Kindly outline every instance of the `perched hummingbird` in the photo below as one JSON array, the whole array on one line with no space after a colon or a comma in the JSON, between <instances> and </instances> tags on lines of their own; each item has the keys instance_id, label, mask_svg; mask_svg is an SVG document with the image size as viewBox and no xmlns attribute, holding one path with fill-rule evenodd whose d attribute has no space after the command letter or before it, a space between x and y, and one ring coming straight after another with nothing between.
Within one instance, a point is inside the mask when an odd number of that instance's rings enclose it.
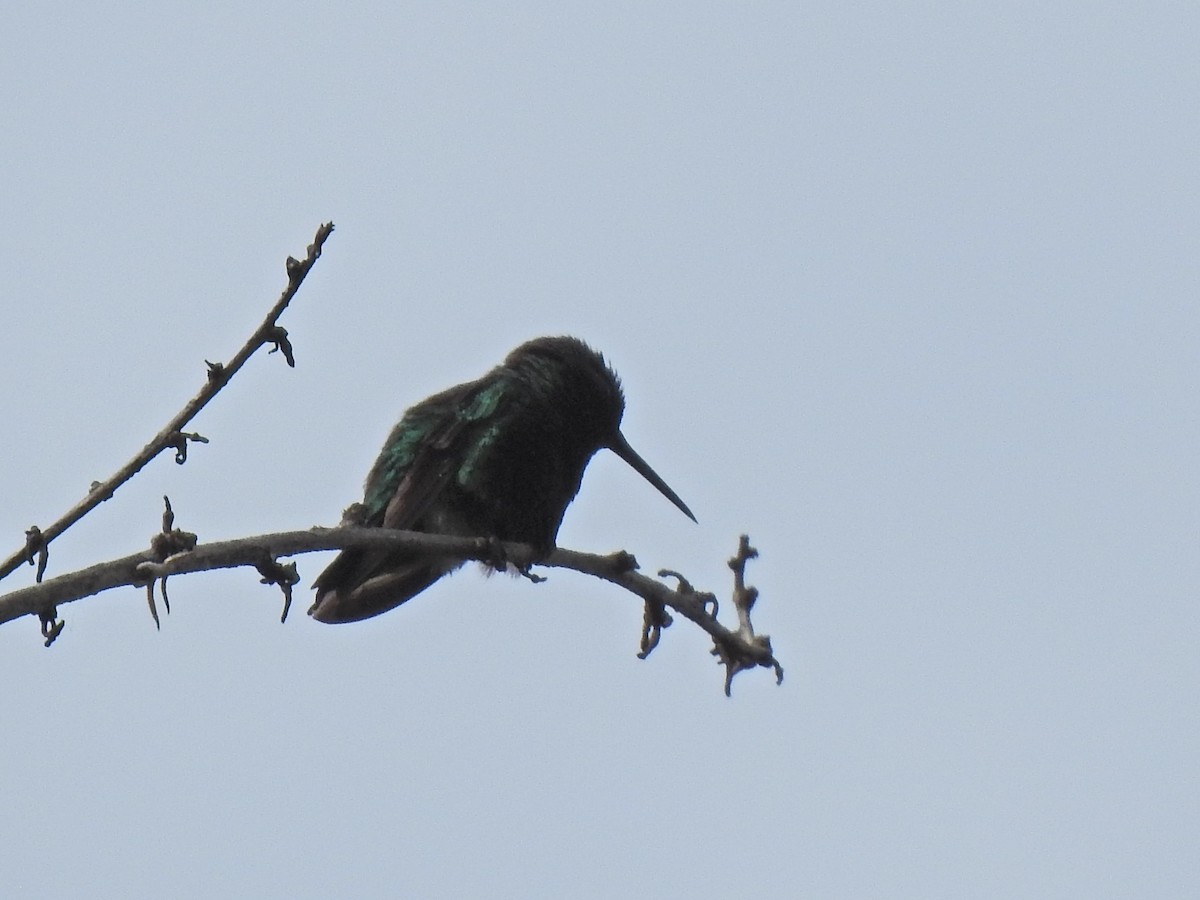
<instances>
[{"instance_id":1,"label":"perched hummingbird","mask_svg":"<svg viewBox=\"0 0 1200 900\"><path fill-rule=\"evenodd\" d=\"M578 491L586 465L597 450L607 447L623 459L695 522L695 517L680 498L631 447L619 430L625 403L618 377L601 355L574 337L540 337L515 348L500 365L481 378L443 391L411 407L391 432L365 482L362 522L373 526L529 543L542 552L551 551L566 508ZM351 622L378 615L405 602L462 564L460 560L420 556L404 550L345 549L315 580L316 598L308 613L325 623Z\"/></svg>"}]
</instances>

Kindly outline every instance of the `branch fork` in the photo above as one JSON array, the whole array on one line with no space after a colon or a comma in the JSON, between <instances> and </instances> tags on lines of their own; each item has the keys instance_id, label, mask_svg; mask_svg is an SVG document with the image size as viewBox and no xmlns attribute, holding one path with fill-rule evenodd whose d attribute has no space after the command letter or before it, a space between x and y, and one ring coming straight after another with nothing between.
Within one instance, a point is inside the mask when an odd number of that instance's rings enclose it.
<instances>
[{"instance_id":1,"label":"branch fork","mask_svg":"<svg viewBox=\"0 0 1200 900\"><path fill-rule=\"evenodd\" d=\"M207 443L207 439L195 432L184 432L183 428L203 409L256 351L268 342L284 355L290 366L295 364L286 331L278 326L277 321L289 304L312 266L319 257L324 243L334 230L332 222L319 227L304 259L298 261L289 257L287 266L288 284L263 321L228 363L208 363L205 385L139 452L107 480L93 483L85 497L52 524L37 531L39 563L43 571L51 542L102 503L160 453L168 449L175 449L175 461L180 464L186 461L188 442ZM30 557L31 535L27 532L25 546L0 563L0 579L6 578Z\"/></svg>"}]
</instances>

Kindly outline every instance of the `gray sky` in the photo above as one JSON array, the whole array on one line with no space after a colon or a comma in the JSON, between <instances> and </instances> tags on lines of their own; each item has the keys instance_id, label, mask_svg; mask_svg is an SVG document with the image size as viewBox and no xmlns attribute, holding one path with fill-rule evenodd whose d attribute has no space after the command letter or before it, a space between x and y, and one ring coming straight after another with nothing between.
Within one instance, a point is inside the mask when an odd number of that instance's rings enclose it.
<instances>
[{"instance_id":1,"label":"gray sky","mask_svg":"<svg viewBox=\"0 0 1200 900\"><path fill-rule=\"evenodd\" d=\"M166 455L52 548L52 574L145 547L169 493L181 525L208 540L336 522L401 410L432 391L480 374L535 334L577 333L607 354L627 386L626 435L698 514L696 527L610 454L595 459L559 536L565 547L633 551L649 571L668 566L725 595L738 533L748 530L763 556L748 573L763 595L755 615L788 670L782 689L763 671L740 676L728 701L702 633L680 621L648 662L635 659L642 610L632 597L566 572L539 586L465 569L396 612L358 626L322 627L302 615L324 556L302 557L303 595L285 627L276 595L248 571L176 579L161 633L132 589L64 607L66 632L47 652L31 619L0 628L3 896L423 896L1186 897L1200 892L1198 452L1198 9L1187 4L605 4L600 12L553 4L436 4L388 4L27 5L9 11L0 40L4 137L0 172L5 442L0 528L11 552L30 523L49 523L145 442L202 383L204 359L228 359L263 315L321 220L338 228L284 323L296 343L297 369L261 355L194 424L212 440L178 468Z\"/></svg>"}]
</instances>

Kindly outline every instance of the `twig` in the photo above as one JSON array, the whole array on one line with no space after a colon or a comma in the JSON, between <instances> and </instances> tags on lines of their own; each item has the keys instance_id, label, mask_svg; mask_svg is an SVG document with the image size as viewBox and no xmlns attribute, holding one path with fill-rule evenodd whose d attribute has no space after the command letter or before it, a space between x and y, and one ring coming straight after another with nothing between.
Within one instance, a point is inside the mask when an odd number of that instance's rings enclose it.
<instances>
[{"instance_id":1,"label":"twig","mask_svg":"<svg viewBox=\"0 0 1200 900\"><path fill-rule=\"evenodd\" d=\"M759 666L773 667L780 682L784 671L774 656L768 636L755 634L749 624L749 606L739 614L739 628L733 631L717 621L714 595L695 590L683 577L671 572L679 583L677 588L639 573L635 558L626 552L600 555L558 548L541 560L529 545L357 526L345 526L268 534L205 544L158 559L161 551L149 550L93 566L0 596L0 624L118 587L147 585L148 580L179 574L243 566L255 567L267 583L299 582L292 563L275 572L276 559L316 551L353 547L402 549L439 556L495 563L498 551L520 571L532 565L570 569L609 581L640 597L653 611L650 628L644 628L641 657L646 658L671 620L665 609L670 608L698 625L712 637L726 670L726 694L734 673ZM734 606L740 604L735 590Z\"/></svg>"},{"instance_id":2,"label":"twig","mask_svg":"<svg viewBox=\"0 0 1200 900\"><path fill-rule=\"evenodd\" d=\"M756 635L749 616L758 596L758 589L745 584L745 567L748 560L758 557L758 551L749 544L749 536L742 534L740 538L737 554L727 562L734 575L734 587L733 600L740 624L737 631L738 641L731 641L725 638L717 639L712 652L726 667L726 695L730 694L730 686L733 676L743 670L757 666L773 666L779 684L783 680L783 669L771 654L770 638L766 635ZM768 659L744 653L746 647L763 648L766 652Z\"/></svg>"},{"instance_id":3,"label":"twig","mask_svg":"<svg viewBox=\"0 0 1200 900\"><path fill-rule=\"evenodd\" d=\"M40 568L44 571L49 543L102 503L111 498L118 489L164 449L176 449L176 461L181 464L186 461L186 441L208 442L202 436L181 431L214 397L259 347L269 342L284 353L289 365L294 365L292 350L285 331L277 326L277 320L299 288L308 272L320 255L323 244L333 230L333 223L320 225L303 261L287 258L288 285L266 317L242 347L228 363L208 364L206 384L140 451L107 480L93 484L88 494L54 523L39 530L34 525L29 531L37 531L41 543L37 548ZM0 580L10 574L31 556L27 545L0 563Z\"/></svg>"},{"instance_id":4,"label":"twig","mask_svg":"<svg viewBox=\"0 0 1200 900\"><path fill-rule=\"evenodd\" d=\"M648 607L647 618L651 626L644 624L641 657L645 658L658 642L662 629L670 624L669 617L655 626L650 609L651 604L670 607L702 628L714 639L713 653L726 668L725 693L730 696L732 678L740 671L759 666L774 668L777 683L782 683L783 669L774 655L769 636L755 634L749 623L749 606L745 611L744 620L739 607L739 629L730 631L716 619L717 601L711 593L696 591L684 576L670 570L661 570L660 577L673 577L679 582L675 589L636 572L636 562L629 566L624 558L633 559L623 552L610 558L558 549L542 565L562 566L602 578L643 597ZM748 537L742 536L741 543L748 547ZM735 607L739 603L735 585Z\"/></svg>"}]
</instances>

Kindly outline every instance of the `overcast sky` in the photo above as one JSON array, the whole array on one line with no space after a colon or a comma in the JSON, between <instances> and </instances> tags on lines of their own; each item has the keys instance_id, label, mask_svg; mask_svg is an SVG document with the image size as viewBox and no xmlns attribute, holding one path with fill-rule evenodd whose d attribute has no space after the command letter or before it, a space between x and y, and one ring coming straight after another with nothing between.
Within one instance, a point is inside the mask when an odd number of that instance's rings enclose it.
<instances>
[{"instance_id":1,"label":"overcast sky","mask_svg":"<svg viewBox=\"0 0 1200 900\"><path fill-rule=\"evenodd\" d=\"M1188 897L1200 894L1200 661L1200 477L1198 469L1200 6L1162 3L762 3L454 4L28 4L8 10L0 39L0 219L4 444L0 522L5 557L138 450L203 383L205 361L231 357L283 288L285 256L299 256L322 220L338 227L286 317L298 367L260 354L193 424L210 439L180 468L166 454L51 548L50 575L144 548L169 494L180 526L210 540L337 522L401 411L433 391L483 373L525 338L574 333L604 352L625 381L627 437L698 514L695 526L610 453L596 457L558 537L564 547L634 552L648 572L669 567L728 597L728 559L745 530L763 555L747 572L787 679L746 672L728 700L702 632L681 619L647 662L635 658L642 608L613 587L559 570L540 586L467 568L395 612L356 626L321 626L302 614L327 554L300 558L300 600L282 627L279 594L248 570L175 579L161 633L132 588L61 607L67 629L48 651L30 618L0 627L3 896L815 897ZM0 591L32 582L24 567Z\"/></svg>"}]
</instances>

